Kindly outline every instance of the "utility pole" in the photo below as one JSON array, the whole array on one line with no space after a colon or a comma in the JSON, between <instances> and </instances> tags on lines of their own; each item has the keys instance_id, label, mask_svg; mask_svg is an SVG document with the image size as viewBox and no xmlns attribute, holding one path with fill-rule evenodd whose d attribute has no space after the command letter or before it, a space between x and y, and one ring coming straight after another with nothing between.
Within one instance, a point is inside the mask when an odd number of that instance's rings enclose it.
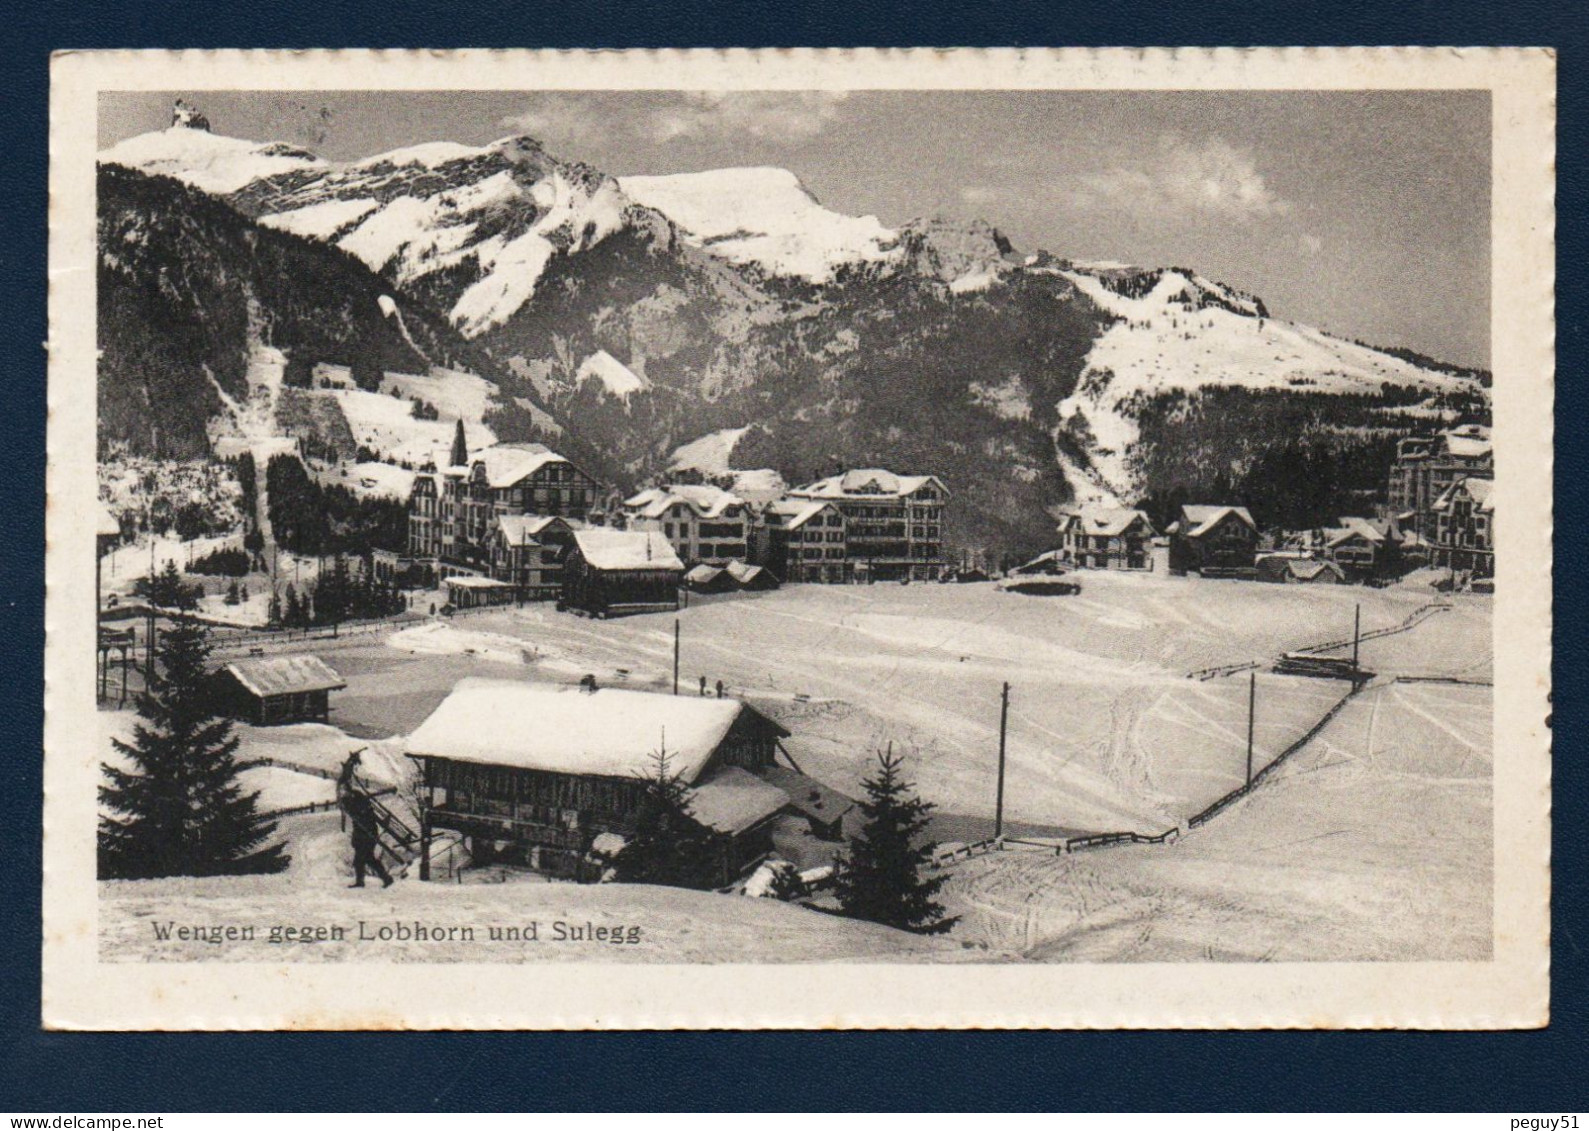
<instances>
[{"instance_id":1,"label":"utility pole","mask_svg":"<svg viewBox=\"0 0 1589 1131\"><path fill-rule=\"evenodd\" d=\"M1003 810L1005 778L1007 723L1010 685L1006 682L1002 685L998 761L996 808L995 821L995 840L1002 836Z\"/></svg>"},{"instance_id":2,"label":"utility pole","mask_svg":"<svg viewBox=\"0 0 1589 1131\"><path fill-rule=\"evenodd\" d=\"M1250 787L1253 776L1254 731L1255 713L1256 677L1256 668L1250 672L1249 693L1249 702L1246 757L1246 784Z\"/></svg>"},{"instance_id":3,"label":"utility pole","mask_svg":"<svg viewBox=\"0 0 1589 1131\"><path fill-rule=\"evenodd\" d=\"M1355 607L1354 614L1354 629L1352 659L1353 676L1355 681L1359 667L1359 651L1361 606L1359 602Z\"/></svg>"},{"instance_id":4,"label":"utility pole","mask_svg":"<svg viewBox=\"0 0 1589 1131\"><path fill-rule=\"evenodd\" d=\"M679 692L680 644L680 621L676 617L675 624L673 658L673 693L676 697Z\"/></svg>"}]
</instances>

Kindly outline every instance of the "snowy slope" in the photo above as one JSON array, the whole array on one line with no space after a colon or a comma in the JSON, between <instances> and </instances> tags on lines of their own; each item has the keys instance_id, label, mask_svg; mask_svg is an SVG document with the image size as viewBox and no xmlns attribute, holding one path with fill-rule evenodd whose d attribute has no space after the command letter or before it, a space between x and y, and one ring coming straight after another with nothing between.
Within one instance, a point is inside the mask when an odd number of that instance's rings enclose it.
<instances>
[{"instance_id":1,"label":"snowy slope","mask_svg":"<svg viewBox=\"0 0 1589 1131\"><path fill-rule=\"evenodd\" d=\"M1139 298L1109 287L1097 274L1072 269L1060 273L1098 306L1118 319L1098 337L1088 355L1076 392L1058 405L1062 422L1080 417L1094 440L1093 467L1100 480L1078 494L1132 496L1138 487L1130 463L1130 451L1140 438L1131 402L1172 390L1194 391L1210 386L1320 393L1379 393L1383 383L1438 393L1472 388L1471 380L1425 369L1309 327L1262 316L1256 301L1194 275L1169 270Z\"/></svg>"},{"instance_id":2,"label":"snowy slope","mask_svg":"<svg viewBox=\"0 0 1589 1131\"><path fill-rule=\"evenodd\" d=\"M446 141L422 144L343 164L329 163L293 147L218 136L201 129L177 127L128 139L99 155L101 161L174 176L206 191L231 197L233 205L268 226L333 243L404 285L438 272L460 272L470 281L451 299L447 314L467 336L476 336L507 321L533 294L537 281L551 258L593 246L622 227L628 202L613 179L550 158L533 139L509 138L479 148Z\"/></svg>"},{"instance_id":3,"label":"snowy slope","mask_svg":"<svg viewBox=\"0 0 1589 1131\"><path fill-rule=\"evenodd\" d=\"M205 191L218 194L234 192L257 179L288 173L301 172L325 167L325 163L308 152L280 143L261 143L216 135L206 130L175 125L167 129L130 137L98 155L101 162L131 167L147 173L174 177Z\"/></svg>"},{"instance_id":4,"label":"snowy slope","mask_svg":"<svg viewBox=\"0 0 1589 1131\"><path fill-rule=\"evenodd\" d=\"M324 394L336 399L358 444L394 461L406 461L416 466L448 450L454 436L456 418L432 421L416 419L411 415L411 402L385 394L358 390L337 389ZM495 443L495 435L482 424L469 429L469 441L472 447Z\"/></svg>"},{"instance_id":5,"label":"snowy slope","mask_svg":"<svg viewBox=\"0 0 1589 1131\"><path fill-rule=\"evenodd\" d=\"M637 203L656 209L690 235L698 246L738 264L755 266L772 275L797 276L815 282L827 282L841 265L892 258L895 233L883 227L874 216L852 217L830 211L815 200L793 173L779 168L750 167L671 175L623 177L620 182L624 192Z\"/></svg>"},{"instance_id":6,"label":"snowy slope","mask_svg":"<svg viewBox=\"0 0 1589 1131\"><path fill-rule=\"evenodd\" d=\"M593 379L601 383L610 395L626 401L632 394L649 390L649 383L604 350L599 350L583 361L576 372L576 383L580 384Z\"/></svg>"},{"instance_id":7,"label":"snowy slope","mask_svg":"<svg viewBox=\"0 0 1589 1131\"><path fill-rule=\"evenodd\" d=\"M695 469L708 474L721 475L731 472L730 459L734 447L749 429L743 427L722 429L685 444L676 449L669 464L669 469Z\"/></svg>"}]
</instances>

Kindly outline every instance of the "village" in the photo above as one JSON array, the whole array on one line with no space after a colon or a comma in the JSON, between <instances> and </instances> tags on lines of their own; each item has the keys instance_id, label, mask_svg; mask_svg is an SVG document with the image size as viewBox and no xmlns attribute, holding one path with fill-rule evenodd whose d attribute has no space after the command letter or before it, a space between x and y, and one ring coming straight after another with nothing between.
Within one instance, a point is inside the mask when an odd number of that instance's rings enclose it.
<instances>
[{"instance_id":1,"label":"village","mask_svg":"<svg viewBox=\"0 0 1589 1131\"><path fill-rule=\"evenodd\" d=\"M1487 430L1474 424L1400 442L1379 511L1311 531L1261 530L1247 507L1217 500L1183 505L1162 529L1145 510L1093 502L1065 507L1056 519L1054 549L1002 572L944 540L953 487L932 474L860 468L753 499L707 482L663 482L623 497L542 444L495 444L472 450L460 420L450 449L411 476L405 548L304 560L249 536L269 519L260 500L237 539L199 542L208 555L236 544L269 624L233 617L214 580L158 559L107 512L101 526L99 694L106 735L126 739L161 634L183 616L209 622L215 704L235 719L261 812L291 831L293 891L348 875L339 804L357 750L356 784L372 799L378 858L400 886L610 881L661 754L711 841L710 885L719 891L831 906L834 871L861 822L858 799L881 751L902 750L909 782L937 809L926 832L965 946L1011 956L1054 943L1012 945L1000 923L1008 876L967 916L956 888L1020 854L1062 860L1098 845L1174 842L1243 790L1310 736L1377 675L1447 683L1442 691L1388 686L1411 723L1435 710L1474 753L1483 747L1487 663L1493 539L1492 460ZM290 567L301 582L287 619L273 585ZM149 555L141 576L106 579L105 564L131 561ZM336 585L341 615L309 613ZM147 883L115 898L156 899Z\"/></svg>"}]
</instances>

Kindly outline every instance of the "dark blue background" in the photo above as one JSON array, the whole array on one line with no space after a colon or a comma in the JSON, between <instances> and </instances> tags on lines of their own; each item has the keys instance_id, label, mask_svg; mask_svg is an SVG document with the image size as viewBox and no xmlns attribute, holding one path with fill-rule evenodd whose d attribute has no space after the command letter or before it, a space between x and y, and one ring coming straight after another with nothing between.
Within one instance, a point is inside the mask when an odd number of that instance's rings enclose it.
<instances>
[{"instance_id":1,"label":"dark blue background","mask_svg":"<svg viewBox=\"0 0 1589 1131\"><path fill-rule=\"evenodd\" d=\"M1583 55L1586 21L1570 4L1472 2L1328 5L1309 3L1004 3L982 9L958 2L727 5L716 0L678 0L643 8L596 0L455 0L426 6L395 2L93 4L35 0L0 17L0 341L4 341L0 426L0 687L0 799L8 818L0 828L0 1110L35 1111L646 1108L1199 1109L1441 1109L1552 1112L1585 1108L1585 932L1583 723L1584 601L1575 566L1584 549L1584 326ZM67 47L259 46L1193 45L1319 44L1542 44L1560 48L1558 297L1557 608L1555 809L1552 1024L1546 1032L1510 1034L1152 1033L433 1035L70 1035L39 1032L40 750L42 711L45 282L48 52Z\"/></svg>"}]
</instances>

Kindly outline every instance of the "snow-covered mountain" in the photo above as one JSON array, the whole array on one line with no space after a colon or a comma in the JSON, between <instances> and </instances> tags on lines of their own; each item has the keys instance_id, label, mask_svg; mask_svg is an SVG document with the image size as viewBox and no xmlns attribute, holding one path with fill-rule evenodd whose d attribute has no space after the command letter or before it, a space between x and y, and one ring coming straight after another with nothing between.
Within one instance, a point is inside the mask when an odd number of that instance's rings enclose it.
<instances>
[{"instance_id":1,"label":"snow-covered mountain","mask_svg":"<svg viewBox=\"0 0 1589 1131\"><path fill-rule=\"evenodd\" d=\"M101 163L130 167L149 174L170 176L218 196L233 193L263 178L325 169L327 164L305 150L282 143L259 143L213 134L206 128L175 124L169 128L128 138L98 155Z\"/></svg>"},{"instance_id":2,"label":"snow-covered mountain","mask_svg":"<svg viewBox=\"0 0 1589 1131\"><path fill-rule=\"evenodd\" d=\"M1402 352L1378 350L1272 317L1261 300L1182 268L1135 267L1020 253L989 223L920 219L894 227L824 209L789 171L753 168L617 179L518 137L475 148L441 141L346 164L181 126L120 143L101 159L180 177L271 232L346 252L403 308L382 313L382 349L410 355L404 327L422 326L444 356L402 357L397 372L446 372L468 342L469 368L499 386L484 423L503 440L544 438L561 423L558 446L623 488L676 464L731 478L735 470L769 468L793 483L851 464L938 472L955 486L958 537L972 545L1044 548L1053 507L1078 495L1152 501L1180 493L1243 500L1276 521L1362 504L1380 483L1396 438L1430 423L1489 411L1481 377ZM1276 483L1326 465L1325 496L1281 499Z\"/></svg>"},{"instance_id":3,"label":"snow-covered mountain","mask_svg":"<svg viewBox=\"0 0 1589 1131\"><path fill-rule=\"evenodd\" d=\"M884 227L874 216L852 217L825 209L792 172L777 168L751 167L657 176L629 176L619 182L627 197L661 213L686 233L690 243L739 265L753 267L771 277L788 276L814 283L827 283L844 267L895 260L901 256L896 233Z\"/></svg>"}]
</instances>

